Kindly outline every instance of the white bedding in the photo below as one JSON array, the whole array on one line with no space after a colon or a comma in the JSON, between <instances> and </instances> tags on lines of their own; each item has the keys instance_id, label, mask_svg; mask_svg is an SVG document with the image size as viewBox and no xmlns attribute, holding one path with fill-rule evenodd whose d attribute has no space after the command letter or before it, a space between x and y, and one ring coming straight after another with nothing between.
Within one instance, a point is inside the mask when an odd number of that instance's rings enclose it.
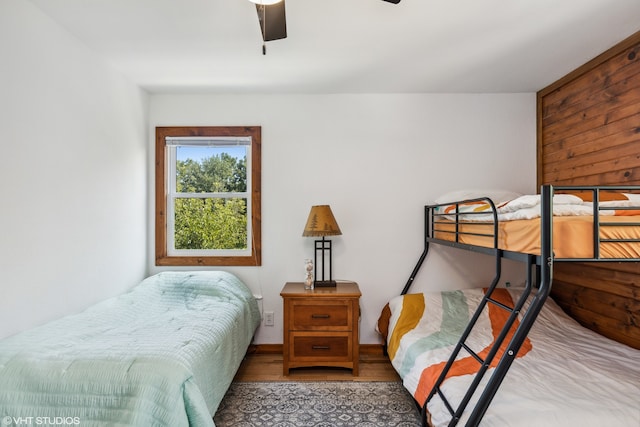
<instances>
[{"instance_id":1,"label":"white bedding","mask_svg":"<svg viewBox=\"0 0 640 427\"><path fill-rule=\"evenodd\" d=\"M495 204L498 221L504 221L535 219L540 217L541 205L541 195L522 195L513 199ZM440 214L447 214L446 219L455 220L455 213L460 214L460 219L465 221L482 222L494 222L491 205L485 200L440 206L435 210ZM593 216L593 202L572 194L555 194L553 198L553 216ZM599 200L599 208L631 207L640 206L640 194L615 193L619 199L615 200ZM598 216L628 215L628 212L605 209L599 211Z\"/></svg>"},{"instance_id":2,"label":"white bedding","mask_svg":"<svg viewBox=\"0 0 640 427\"><path fill-rule=\"evenodd\" d=\"M569 317L552 301L548 300L529 334L530 347L527 353L516 358L481 422L481 426L492 427L588 426L599 427L617 426L640 427L640 351L605 338L581 326ZM431 389L421 376L424 368L446 360L459 336L483 295L481 288L462 291L424 294L424 310L419 321L407 319L408 311L420 312L415 303L411 308L402 296L394 298L389 304L391 311L388 342L393 365L400 374L406 387L421 404L426 398L419 389ZM448 378L441 387L448 400L457 406L473 376L461 375ZM435 396L428 405L433 426L439 427L448 425L451 417L439 398ZM491 342L491 321L488 317L481 319L470 348L478 351ZM458 425L463 426L480 393L477 391ZM483 380L487 382L494 369L489 369ZM517 299L518 291L508 290L512 298ZM459 358L469 356L462 350Z\"/></svg>"}]
</instances>

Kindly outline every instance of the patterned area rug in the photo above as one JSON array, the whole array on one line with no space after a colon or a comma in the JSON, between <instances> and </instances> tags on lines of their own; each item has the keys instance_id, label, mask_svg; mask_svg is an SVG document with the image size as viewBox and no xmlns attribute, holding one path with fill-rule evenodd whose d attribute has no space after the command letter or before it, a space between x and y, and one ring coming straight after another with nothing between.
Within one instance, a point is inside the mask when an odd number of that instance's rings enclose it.
<instances>
[{"instance_id":1,"label":"patterned area rug","mask_svg":"<svg viewBox=\"0 0 640 427\"><path fill-rule=\"evenodd\" d=\"M327 427L344 426L375 427L373 426L398 427L421 426L419 412L413 399L400 382L360 382L339 381L329 382L234 382L226 394L214 418L217 427L270 427L289 427L316 426Z\"/></svg>"}]
</instances>

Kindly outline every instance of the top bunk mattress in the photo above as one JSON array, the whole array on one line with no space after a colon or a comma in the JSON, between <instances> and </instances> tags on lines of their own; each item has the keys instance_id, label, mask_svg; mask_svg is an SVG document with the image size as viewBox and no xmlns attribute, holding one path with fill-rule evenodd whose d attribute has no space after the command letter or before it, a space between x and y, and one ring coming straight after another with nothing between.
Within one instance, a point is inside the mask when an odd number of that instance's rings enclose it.
<instances>
[{"instance_id":1,"label":"top bunk mattress","mask_svg":"<svg viewBox=\"0 0 640 427\"><path fill-rule=\"evenodd\" d=\"M556 258L577 258L584 259L599 258L603 259L640 258L640 216L615 216L607 217L608 226L599 228L599 237L601 241L599 247L599 257L596 257L594 246L594 229L593 216L559 216L553 218L553 242L554 254ZM539 255L541 254L540 225L540 219L516 220L498 222L498 248L509 251ZM458 238L458 242L476 246L493 247L493 224L473 223L459 223L457 234L455 221L441 220L435 225L433 237L451 242ZM616 239L621 240L614 242L604 242L610 239ZM639 240L634 242L629 240Z\"/></svg>"},{"instance_id":2,"label":"top bunk mattress","mask_svg":"<svg viewBox=\"0 0 640 427\"><path fill-rule=\"evenodd\" d=\"M593 188L589 191L577 191L553 195L550 206L552 210L553 250L555 258L574 259L640 259L640 195ZM495 245L501 250L537 255L541 255L541 224L542 204L540 195L525 195L495 203L488 196L457 202L452 201L429 206L431 226L430 236L436 239L470 245L491 248ZM565 192L568 187L561 187Z\"/></svg>"}]
</instances>

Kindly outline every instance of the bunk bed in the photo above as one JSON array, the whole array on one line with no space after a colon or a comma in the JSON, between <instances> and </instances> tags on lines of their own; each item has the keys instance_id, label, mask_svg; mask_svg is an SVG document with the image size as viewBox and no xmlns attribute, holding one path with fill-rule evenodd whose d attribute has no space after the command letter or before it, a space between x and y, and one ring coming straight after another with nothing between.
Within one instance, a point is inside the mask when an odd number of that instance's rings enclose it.
<instances>
[{"instance_id":1,"label":"bunk bed","mask_svg":"<svg viewBox=\"0 0 640 427\"><path fill-rule=\"evenodd\" d=\"M555 261L620 262L639 261L640 254L640 187L555 187L544 185L539 195L523 196L497 204L489 197L480 197L425 206L425 228L424 249L401 293L385 306L378 322L391 361L421 409L423 424L436 427L462 425L511 426L640 425L640 351L598 335L574 322L549 298ZM428 253L431 243L488 254L495 260L495 275L486 288L415 294L408 293ZM523 289L512 289L499 286L503 258L524 262L526 281Z\"/></svg>"}]
</instances>

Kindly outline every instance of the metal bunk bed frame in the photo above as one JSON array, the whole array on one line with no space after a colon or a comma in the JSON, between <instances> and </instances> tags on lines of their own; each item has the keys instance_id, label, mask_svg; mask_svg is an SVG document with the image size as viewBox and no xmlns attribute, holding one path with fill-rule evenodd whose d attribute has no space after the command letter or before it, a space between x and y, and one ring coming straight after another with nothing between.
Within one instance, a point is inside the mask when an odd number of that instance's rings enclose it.
<instances>
[{"instance_id":1,"label":"metal bunk bed frame","mask_svg":"<svg viewBox=\"0 0 640 427\"><path fill-rule=\"evenodd\" d=\"M553 248L553 191L593 191L593 238L594 258L582 259L558 258L554 261L638 261L634 259L600 259L600 245L604 243L621 242L640 242L640 239L601 239L599 231L601 227L620 224L601 222L598 214L602 210L614 209L599 206L599 191L639 191L640 187L634 186L599 187L587 186L560 186L542 185L541 190L541 213L540 217L541 251L540 255L507 251L498 248L498 220L496 207L489 198L470 199L457 202L425 206L425 247L401 294L404 295L408 292L428 253L430 243L434 243L487 254L495 257L495 275L484 297L459 340L421 409L422 424L427 426L427 404L436 395L440 397L451 416L450 427L457 425L470 400L478 388L482 379L501 348L519 315L522 314L520 321L482 392L466 423L467 427L478 426L529 332L551 291L554 259ZM510 313L507 321L484 359L464 344L487 303L494 304ZM478 370L466 393L457 408L453 407L441 390L441 385L462 348L480 363ZM514 307L508 307L490 297L497 286L501 275L501 266L503 258L524 262L526 266L526 284L521 297L514 303ZM474 213L459 213L458 206L464 203L482 201L490 204L493 216L493 234L463 232L458 228L464 218ZM446 232L435 228L439 221L439 216L455 216L455 226L454 237L452 241L435 238L435 231ZM459 236L465 234L485 237L493 239L493 247L475 246L459 242ZM446 205L456 205L455 213L445 214L436 213L435 208ZM535 286L537 290L526 310L521 313L523 307ZM638 209L638 207L616 207L615 209ZM640 226L640 223L625 223L630 226ZM536 272L535 279L533 275L534 266Z\"/></svg>"}]
</instances>

